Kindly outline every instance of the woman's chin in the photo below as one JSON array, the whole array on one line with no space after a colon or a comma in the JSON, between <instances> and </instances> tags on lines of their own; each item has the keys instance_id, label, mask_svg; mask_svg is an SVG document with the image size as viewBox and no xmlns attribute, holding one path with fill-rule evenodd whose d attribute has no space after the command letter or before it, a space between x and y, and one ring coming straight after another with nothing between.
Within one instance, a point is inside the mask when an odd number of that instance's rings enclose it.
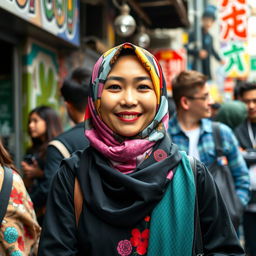
<instances>
[{"instance_id":1,"label":"woman's chin","mask_svg":"<svg viewBox=\"0 0 256 256\"><path fill-rule=\"evenodd\" d=\"M139 133L135 132L137 133L125 133L121 132L123 133L118 133L120 136L129 138L130 137L134 137Z\"/></svg>"},{"instance_id":2,"label":"woman's chin","mask_svg":"<svg viewBox=\"0 0 256 256\"><path fill-rule=\"evenodd\" d=\"M130 137L134 137L139 134L141 130L139 129L134 130L128 129L117 129L119 130L115 130L115 133L119 135L120 136L129 138Z\"/></svg>"}]
</instances>

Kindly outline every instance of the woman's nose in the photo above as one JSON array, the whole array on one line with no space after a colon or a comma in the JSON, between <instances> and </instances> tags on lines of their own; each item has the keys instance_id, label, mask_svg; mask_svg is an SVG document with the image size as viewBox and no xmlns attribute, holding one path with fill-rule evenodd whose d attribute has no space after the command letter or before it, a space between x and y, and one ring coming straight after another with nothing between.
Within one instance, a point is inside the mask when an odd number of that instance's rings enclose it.
<instances>
[{"instance_id":1,"label":"woman's nose","mask_svg":"<svg viewBox=\"0 0 256 256\"><path fill-rule=\"evenodd\" d=\"M125 105L130 106L137 105L138 103L138 101L136 93L132 90L126 90L123 94L123 99L122 97L121 105Z\"/></svg>"}]
</instances>

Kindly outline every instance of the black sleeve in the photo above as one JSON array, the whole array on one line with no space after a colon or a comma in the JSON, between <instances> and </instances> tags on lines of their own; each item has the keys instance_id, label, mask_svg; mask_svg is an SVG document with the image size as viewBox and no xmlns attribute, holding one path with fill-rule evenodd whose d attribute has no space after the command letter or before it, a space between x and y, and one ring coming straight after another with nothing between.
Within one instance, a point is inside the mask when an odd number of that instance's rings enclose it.
<instances>
[{"instance_id":1,"label":"black sleeve","mask_svg":"<svg viewBox=\"0 0 256 256\"><path fill-rule=\"evenodd\" d=\"M77 231L75 218L74 205L74 173L72 169L63 163L61 167L54 177L53 181L51 185L47 202L47 208L41 235L39 246L38 256L70 256L77 255L78 251L77 246Z\"/></svg>"},{"instance_id":2,"label":"black sleeve","mask_svg":"<svg viewBox=\"0 0 256 256\"><path fill-rule=\"evenodd\" d=\"M48 193L50 185L51 182L53 177L59 168L60 164L63 159L62 155L56 147L52 146L48 146L47 148L46 155L46 161L44 169L44 176L40 181L38 184L36 189L32 195L31 193L31 198L34 203L35 207L41 207L45 205L46 203Z\"/></svg>"},{"instance_id":3,"label":"black sleeve","mask_svg":"<svg viewBox=\"0 0 256 256\"><path fill-rule=\"evenodd\" d=\"M221 61L221 59L219 55L216 51L214 47L214 45L213 36L208 33L207 36L208 37L210 37L207 39L211 39L209 41L208 49L208 53L212 54L216 60Z\"/></svg>"},{"instance_id":4,"label":"black sleeve","mask_svg":"<svg viewBox=\"0 0 256 256\"><path fill-rule=\"evenodd\" d=\"M201 162L197 162L197 188L199 211L201 228L204 247L204 255L210 256L239 255L245 255L238 238L224 203L219 191L214 181L212 176L207 169Z\"/></svg>"},{"instance_id":5,"label":"black sleeve","mask_svg":"<svg viewBox=\"0 0 256 256\"><path fill-rule=\"evenodd\" d=\"M212 46L212 53L216 60L221 61L221 59L219 55L216 51L213 45Z\"/></svg>"},{"instance_id":6,"label":"black sleeve","mask_svg":"<svg viewBox=\"0 0 256 256\"><path fill-rule=\"evenodd\" d=\"M195 32L191 33L189 35L189 40L188 44L185 45L188 54L194 56L194 57L198 57L199 53L199 50L197 46L196 45L195 36Z\"/></svg>"}]
</instances>

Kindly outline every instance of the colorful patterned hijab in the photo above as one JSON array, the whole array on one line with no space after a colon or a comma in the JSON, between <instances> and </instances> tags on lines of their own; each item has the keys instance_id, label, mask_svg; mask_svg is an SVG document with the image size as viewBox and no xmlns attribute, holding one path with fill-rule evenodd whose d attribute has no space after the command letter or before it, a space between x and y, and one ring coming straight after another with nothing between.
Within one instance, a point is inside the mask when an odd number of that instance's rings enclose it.
<instances>
[{"instance_id":1,"label":"colorful patterned hijab","mask_svg":"<svg viewBox=\"0 0 256 256\"><path fill-rule=\"evenodd\" d=\"M85 134L90 142L91 146L98 150L113 163L117 163L113 166L120 171L127 173L135 169L141 156L144 156L154 146L156 142L163 138L166 134L168 122L168 105L166 87L165 82L161 68L159 64L154 57L148 51L130 43L125 43L111 49L101 56L94 67L90 84L90 91L88 101L88 105L85 116ZM130 49L134 52L138 59L149 73L153 83L157 99L157 112L151 123L142 131L134 137L123 137L113 132L102 120L99 114L99 110L101 102L101 96L105 82L112 68L119 56L126 49Z\"/></svg>"}]
</instances>

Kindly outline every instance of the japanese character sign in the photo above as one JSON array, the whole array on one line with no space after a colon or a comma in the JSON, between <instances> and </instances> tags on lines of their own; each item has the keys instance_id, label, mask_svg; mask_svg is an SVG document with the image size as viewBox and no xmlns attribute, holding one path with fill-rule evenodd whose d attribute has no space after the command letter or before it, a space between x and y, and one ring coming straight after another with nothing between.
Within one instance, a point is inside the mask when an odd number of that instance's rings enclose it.
<instances>
[{"instance_id":1,"label":"japanese character sign","mask_svg":"<svg viewBox=\"0 0 256 256\"><path fill-rule=\"evenodd\" d=\"M230 77L235 78L240 77L244 77L248 76L249 70L249 64L248 45L247 41L248 37L248 17L249 9L248 5L247 0L219 0L219 11L220 33L221 51L225 61L225 71L226 77Z\"/></svg>"},{"instance_id":2,"label":"japanese character sign","mask_svg":"<svg viewBox=\"0 0 256 256\"><path fill-rule=\"evenodd\" d=\"M248 71L249 58L247 53L246 50L247 45L244 43L233 42L231 43L227 43L226 42L225 47L222 47L223 55L226 61L225 69L225 73L230 77L235 77L233 78L240 77L244 77L248 75Z\"/></svg>"},{"instance_id":3,"label":"japanese character sign","mask_svg":"<svg viewBox=\"0 0 256 256\"><path fill-rule=\"evenodd\" d=\"M231 39L246 40L247 38L247 23L248 9L246 4L246 0L222 0L221 3L220 11L221 33L221 40L233 40Z\"/></svg>"}]
</instances>

